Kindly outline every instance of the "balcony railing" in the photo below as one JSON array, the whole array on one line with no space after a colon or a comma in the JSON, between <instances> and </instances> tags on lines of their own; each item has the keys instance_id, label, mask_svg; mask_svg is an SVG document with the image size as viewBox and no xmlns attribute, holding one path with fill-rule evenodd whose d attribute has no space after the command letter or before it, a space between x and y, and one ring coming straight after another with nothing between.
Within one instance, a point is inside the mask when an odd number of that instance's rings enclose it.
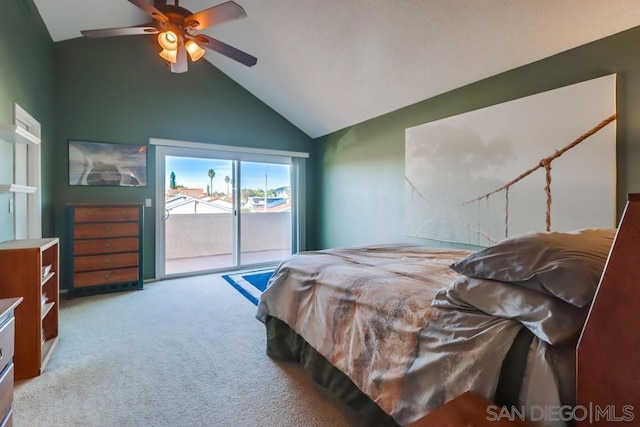
<instances>
[{"instance_id":1,"label":"balcony railing","mask_svg":"<svg viewBox=\"0 0 640 427\"><path fill-rule=\"evenodd\" d=\"M232 254L234 229L233 224L234 218L232 213L206 213L201 214L170 214L165 223L165 252L166 256L165 273L170 274L222 269L236 267ZM265 213L243 213L241 217L241 264L245 266L279 261L291 254L291 212L269 212Z\"/></svg>"}]
</instances>

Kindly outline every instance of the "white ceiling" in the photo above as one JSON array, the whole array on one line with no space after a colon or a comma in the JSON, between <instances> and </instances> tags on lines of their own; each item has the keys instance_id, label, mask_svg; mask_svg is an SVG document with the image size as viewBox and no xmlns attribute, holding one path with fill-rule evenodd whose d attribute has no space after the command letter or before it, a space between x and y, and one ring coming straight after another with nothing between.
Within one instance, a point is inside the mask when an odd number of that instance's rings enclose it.
<instances>
[{"instance_id":1,"label":"white ceiling","mask_svg":"<svg viewBox=\"0 0 640 427\"><path fill-rule=\"evenodd\" d=\"M258 57L257 66L248 68L214 52L207 52L206 59L310 136L315 138L479 80L636 26L640 25L640 2L632 0L236 0L247 12L247 18L211 27L205 33ZM148 22L147 16L127 0L34 0L54 41L80 37L80 30L138 25ZM181 0L179 5L195 12L223 2L223 0Z\"/></svg>"}]
</instances>

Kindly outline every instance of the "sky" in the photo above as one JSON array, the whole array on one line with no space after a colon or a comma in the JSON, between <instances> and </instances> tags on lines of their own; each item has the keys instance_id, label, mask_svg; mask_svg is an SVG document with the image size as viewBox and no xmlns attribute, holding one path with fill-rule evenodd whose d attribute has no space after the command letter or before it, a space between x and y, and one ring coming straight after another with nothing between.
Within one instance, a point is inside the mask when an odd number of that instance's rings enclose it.
<instances>
[{"instance_id":1,"label":"sky","mask_svg":"<svg viewBox=\"0 0 640 427\"><path fill-rule=\"evenodd\" d=\"M232 177L232 161L202 158L166 156L166 188L169 188L170 173L174 172L176 176L176 185L182 185L189 188L202 188L205 192L210 182L208 174L209 169L213 169L215 174L212 191L227 192L226 176ZM241 162L241 188L258 189L263 189L265 185L265 172L267 176L267 189L274 189L290 185L289 176L290 165L247 162Z\"/></svg>"}]
</instances>

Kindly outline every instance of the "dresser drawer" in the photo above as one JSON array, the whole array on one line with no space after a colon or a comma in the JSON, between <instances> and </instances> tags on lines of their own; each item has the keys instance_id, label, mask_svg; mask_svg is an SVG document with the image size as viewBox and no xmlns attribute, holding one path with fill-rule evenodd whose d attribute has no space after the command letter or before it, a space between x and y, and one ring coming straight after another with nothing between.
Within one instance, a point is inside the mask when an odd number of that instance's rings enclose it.
<instances>
[{"instance_id":1,"label":"dresser drawer","mask_svg":"<svg viewBox=\"0 0 640 427\"><path fill-rule=\"evenodd\" d=\"M14 364L10 363L2 374L0 378L0 416L4 417L10 410L13 402L14 371Z\"/></svg>"},{"instance_id":2,"label":"dresser drawer","mask_svg":"<svg viewBox=\"0 0 640 427\"><path fill-rule=\"evenodd\" d=\"M77 207L74 212L74 222L78 223L85 222L96 222L131 221L137 221L139 214L139 207L104 207L100 208L96 207Z\"/></svg>"},{"instance_id":3,"label":"dresser drawer","mask_svg":"<svg viewBox=\"0 0 640 427\"><path fill-rule=\"evenodd\" d=\"M137 236L139 233L139 224L136 222L131 222L129 223L107 223L85 224L77 224L74 228L74 239L109 237L114 237Z\"/></svg>"},{"instance_id":4,"label":"dresser drawer","mask_svg":"<svg viewBox=\"0 0 640 427\"><path fill-rule=\"evenodd\" d=\"M138 238L115 238L113 239L85 240L74 241L74 255L83 255L102 254L124 252L137 252L139 247L139 242Z\"/></svg>"},{"instance_id":5,"label":"dresser drawer","mask_svg":"<svg viewBox=\"0 0 640 427\"><path fill-rule=\"evenodd\" d=\"M138 281L138 268L125 268L123 269L116 269L96 271L91 272L75 273L73 287L79 287L94 286L99 285L126 282L131 282Z\"/></svg>"},{"instance_id":6,"label":"dresser drawer","mask_svg":"<svg viewBox=\"0 0 640 427\"><path fill-rule=\"evenodd\" d=\"M0 372L5 368L7 364L11 362L14 355L15 331L14 325L15 323L14 317L11 317L9 321L3 325L3 326L0 330ZM5 412L0 412L1 415Z\"/></svg>"},{"instance_id":7,"label":"dresser drawer","mask_svg":"<svg viewBox=\"0 0 640 427\"><path fill-rule=\"evenodd\" d=\"M131 267L138 267L138 252L133 252L131 253L125 253L89 256L74 257L74 271L76 272L100 270L116 268Z\"/></svg>"}]
</instances>

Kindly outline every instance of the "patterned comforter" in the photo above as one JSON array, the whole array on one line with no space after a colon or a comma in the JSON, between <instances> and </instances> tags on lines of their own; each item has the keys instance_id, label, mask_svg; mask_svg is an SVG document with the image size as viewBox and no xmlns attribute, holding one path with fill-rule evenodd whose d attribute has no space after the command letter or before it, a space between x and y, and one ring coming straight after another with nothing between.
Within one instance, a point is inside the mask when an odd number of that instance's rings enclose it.
<instances>
[{"instance_id":1,"label":"patterned comforter","mask_svg":"<svg viewBox=\"0 0 640 427\"><path fill-rule=\"evenodd\" d=\"M260 301L256 318L264 322L269 315L284 321L332 364L346 374L358 387L401 425L406 425L467 390L473 390L487 397L493 397L498 380L502 362L521 326L517 321L493 317L479 311L431 307L434 294L459 276L448 266L454 261L465 256L470 252L459 250L435 250L409 245L367 247L336 249L296 254L283 262L276 271Z\"/></svg>"}]
</instances>

